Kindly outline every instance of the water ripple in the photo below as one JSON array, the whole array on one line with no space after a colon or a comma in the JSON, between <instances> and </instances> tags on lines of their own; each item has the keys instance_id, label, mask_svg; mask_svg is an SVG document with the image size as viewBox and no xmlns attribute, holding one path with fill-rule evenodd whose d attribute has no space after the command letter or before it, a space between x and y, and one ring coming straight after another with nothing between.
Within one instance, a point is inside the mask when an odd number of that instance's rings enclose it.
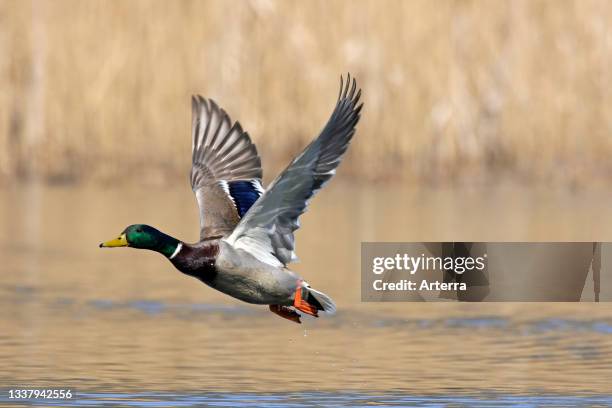
<instances>
[{"instance_id":1,"label":"water ripple","mask_svg":"<svg viewBox=\"0 0 612 408\"><path fill-rule=\"evenodd\" d=\"M605 407L612 406L612 395L565 396L561 395L516 395L454 396L422 396L390 393L386 395L350 392L266 393L124 393L79 392L74 400L10 400L5 397L0 397L2 403L15 403L26 406L55 406L78 407L104 406L145 407L194 407L198 406L219 407L241 407L264 406L273 408L310 407L324 406L329 407L396 407L401 406L424 407L544 407Z\"/></svg>"}]
</instances>

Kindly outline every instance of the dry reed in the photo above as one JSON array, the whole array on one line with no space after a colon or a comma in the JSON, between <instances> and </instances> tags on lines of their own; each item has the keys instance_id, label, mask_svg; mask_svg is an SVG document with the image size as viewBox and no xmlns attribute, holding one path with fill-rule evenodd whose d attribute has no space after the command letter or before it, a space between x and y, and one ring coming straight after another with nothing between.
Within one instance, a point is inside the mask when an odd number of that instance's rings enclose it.
<instances>
[{"instance_id":1,"label":"dry reed","mask_svg":"<svg viewBox=\"0 0 612 408\"><path fill-rule=\"evenodd\" d=\"M355 142L340 174L370 180L394 178L423 184L457 179L488 180L509 172L524 180L559 180L580 183L612 174L612 28L612 2L604 1L307 1L79 1L75 0L35 1L0 0L0 181L36 179L51 182L116 182L169 183L186 176L190 155L190 95L196 92L215 99L250 132L261 152L269 179L321 129L334 105L340 73L352 72L363 88L364 112Z\"/></svg>"}]
</instances>

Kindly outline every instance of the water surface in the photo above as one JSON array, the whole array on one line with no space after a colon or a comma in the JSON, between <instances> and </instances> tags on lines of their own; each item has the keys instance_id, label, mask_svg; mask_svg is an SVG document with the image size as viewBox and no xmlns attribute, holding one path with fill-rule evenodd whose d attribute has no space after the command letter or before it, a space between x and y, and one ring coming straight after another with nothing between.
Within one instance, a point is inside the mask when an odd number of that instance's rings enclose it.
<instances>
[{"instance_id":1,"label":"water surface","mask_svg":"<svg viewBox=\"0 0 612 408\"><path fill-rule=\"evenodd\" d=\"M304 215L297 237L297 250L301 260L294 268L337 301L339 312L334 317L306 318L301 326L276 317L264 307L245 304L229 298L180 273L158 254L130 249L98 249L97 243L114 236L130 223L148 223L189 242L198 236L197 208L188 187L173 189L132 189L20 188L0 190L0 389L0 403L8 404L6 390L15 387L73 388L76 392L75 405L174 406L367 406L612 406L612 306L608 304L519 304L401 303L367 304L360 302L359 250L361 241L496 240L612 240L612 194L601 192L547 192L511 189L477 190L414 190L397 186L366 188L336 182L313 201L313 209Z\"/></svg>"}]
</instances>

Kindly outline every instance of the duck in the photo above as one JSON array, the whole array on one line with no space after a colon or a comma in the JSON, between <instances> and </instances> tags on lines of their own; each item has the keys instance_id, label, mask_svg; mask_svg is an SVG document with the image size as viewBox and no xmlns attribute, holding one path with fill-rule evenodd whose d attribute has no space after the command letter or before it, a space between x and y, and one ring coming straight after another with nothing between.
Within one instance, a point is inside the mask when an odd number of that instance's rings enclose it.
<instances>
[{"instance_id":1,"label":"duck","mask_svg":"<svg viewBox=\"0 0 612 408\"><path fill-rule=\"evenodd\" d=\"M297 260L294 233L300 226L299 218L305 211L314 195L333 177L355 133L363 105L360 101L361 92L355 79L348 74L346 81L340 76L340 88L335 108L319 135L264 189L262 185L263 170L256 146L238 121L233 122L228 114L213 100L195 94L192 98L192 160L190 180L199 210L200 222L200 239L191 245L146 224L133 224L124 229L118 237L99 244L101 248L129 247L157 252L169 260L176 269L231 297L251 304L268 305L271 312L294 323L301 323L302 313L318 318L320 311L331 315L336 312L336 306L331 297L313 287L300 275L287 266Z\"/></svg>"}]
</instances>

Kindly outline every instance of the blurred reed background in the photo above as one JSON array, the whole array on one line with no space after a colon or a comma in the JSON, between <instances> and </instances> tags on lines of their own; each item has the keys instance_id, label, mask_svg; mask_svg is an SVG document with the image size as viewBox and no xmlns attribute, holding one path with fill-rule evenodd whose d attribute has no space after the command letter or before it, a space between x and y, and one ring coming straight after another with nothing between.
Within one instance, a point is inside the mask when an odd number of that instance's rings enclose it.
<instances>
[{"instance_id":1,"label":"blurred reed background","mask_svg":"<svg viewBox=\"0 0 612 408\"><path fill-rule=\"evenodd\" d=\"M322 128L335 102L340 74L351 71L363 88L364 112L358 135L340 174L369 181L396 179L420 184L495 181L502 176L530 183L558 182L584 186L595 180L606 181L612 173L612 2L606 1L271 1L34 1L0 0L0 185L32 180L53 183L174 183L179 176L186 180L190 157L190 94L197 93L213 98L249 131L259 148L270 179Z\"/></svg>"}]
</instances>

